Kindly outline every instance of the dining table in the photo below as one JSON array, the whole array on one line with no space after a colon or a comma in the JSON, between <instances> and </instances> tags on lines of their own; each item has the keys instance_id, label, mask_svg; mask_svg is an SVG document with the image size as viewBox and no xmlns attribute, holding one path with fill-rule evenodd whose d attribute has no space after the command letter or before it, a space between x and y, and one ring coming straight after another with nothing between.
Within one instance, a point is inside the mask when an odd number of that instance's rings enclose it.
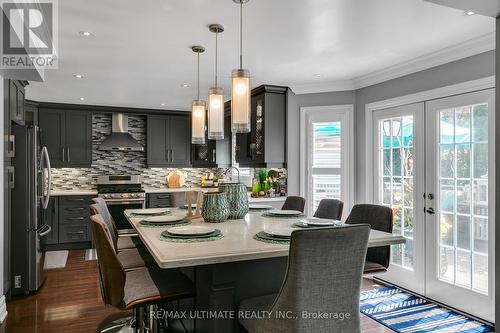
<instances>
[{"instance_id":1,"label":"dining table","mask_svg":"<svg viewBox=\"0 0 500 333\"><path fill-rule=\"evenodd\" d=\"M261 211L250 212L241 219L229 220L219 223L207 223L200 217L189 218L189 226L208 226L220 230L221 236L214 240L197 242L169 241L161 237L162 232L172 227L168 226L143 225L144 216L135 216L133 210L126 210L124 214L160 268L165 269L182 269L196 284L196 299L189 310L197 318L192 325L196 325L196 332L238 332L236 313L239 302L244 299L278 292L286 274L289 242L268 242L256 239L255 235L270 228L283 227L291 227L303 217L269 217ZM367 247L377 247L391 245L404 244L406 240L403 236L371 229ZM187 210L180 208L169 208L170 214L186 215Z\"/></svg>"}]
</instances>

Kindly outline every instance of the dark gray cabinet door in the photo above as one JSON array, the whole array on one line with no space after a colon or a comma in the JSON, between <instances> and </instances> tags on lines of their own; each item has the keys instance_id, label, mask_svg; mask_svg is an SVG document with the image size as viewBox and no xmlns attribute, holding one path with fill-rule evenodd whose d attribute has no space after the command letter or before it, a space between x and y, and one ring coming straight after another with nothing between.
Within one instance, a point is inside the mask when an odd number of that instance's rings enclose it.
<instances>
[{"instance_id":1,"label":"dark gray cabinet door","mask_svg":"<svg viewBox=\"0 0 500 333\"><path fill-rule=\"evenodd\" d=\"M169 117L167 116L147 116L147 160L148 166L164 166L169 164L169 159L170 153L167 146L168 139Z\"/></svg>"},{"instance_id":2,"label":"dark gray cabinet door","mask_svg":"<svg viewBox=\"0 0 500 333\"><path fill-rule=\"evenodd\" d=\"M190 163L191 157L190 155L191 147L190 118L187 116L170 116L169 133L170 139L168 144L170 151L170 160L169 164L176 167L188 167L192 164Z\"/></svg>"},{"instance_id":3,"label":"dark gray cabinet door","mask_svg":"<svg viewBox=\"0 0 500 333\"><path fill-rule=\"evenodd\" d=\"M65 113L65 154L66 152L65 161L65 165L71 167L82 167L91 166L92 160L92 114L89 112L67 111Z\"/></svg>"},{"instance_id":4,"label":"dark gray cabinet door","mask_svg":"<svg viewBox=\"0 0 500 333\"><path fill-rule=\"evenodd\" d=\"M58 220L59 219L58 214L58 201L57 197L51 197L47 209L43 211L43 222L51 227L51 232L47 235L42 238L41 239L43 245L49 245L58 244L58 237L59 233L58 229L59 225Z\"/></svg>"},{"instance_id":5,"label":"dark gray cabinet door","mask_svg":"<svg viewBox=\"0 0 500 333\"><path fill-rule=\"evenodd\" d=\"M51 110L45 109L40 113L39 120L39 124L41 131L42 145L47 147L50 157L52 167L65 167L65 117L64 112L60 110Z\"/></svg>"}]
</instances>

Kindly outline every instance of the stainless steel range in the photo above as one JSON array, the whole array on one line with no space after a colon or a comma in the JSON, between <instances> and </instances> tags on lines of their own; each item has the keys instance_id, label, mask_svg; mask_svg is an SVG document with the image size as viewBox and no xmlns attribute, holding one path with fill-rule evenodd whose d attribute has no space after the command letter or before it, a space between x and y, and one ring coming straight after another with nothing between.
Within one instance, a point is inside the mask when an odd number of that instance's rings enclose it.
<instances>
[{"instance_id":1,"label":"stainless steel range","mask_svg":"<svg viewBox=\"0 0 500 333\"><path fill-rule=\"evenodd\" d=\"M128 222L123 213L126 209L138 209L145 208L146 200L145 190L142 187L142 180L140 175L109 175L105 176L98 176L97 183L98 196L104 199L113 218L118 229L122 232L132 231L132 227Z\"/></svg>"}]
</instances>

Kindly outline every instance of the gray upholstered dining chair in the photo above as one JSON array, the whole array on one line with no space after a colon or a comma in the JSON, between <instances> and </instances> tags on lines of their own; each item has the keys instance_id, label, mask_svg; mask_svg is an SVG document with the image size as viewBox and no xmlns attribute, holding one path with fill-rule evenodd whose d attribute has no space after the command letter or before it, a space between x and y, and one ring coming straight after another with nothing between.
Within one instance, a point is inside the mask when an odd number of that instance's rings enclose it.
<instances>
[{"instance_id":1,"label":"gray upholstered dining chair","mask_svg":"<svg viewBox=\"0 0 500 333\"><path fill-rule=\"evenodd\" d=\"M98 205L96 214L100 214L111 232L111 236L115 247L118 251L125 249L135 248L138 246L144 246L140 238L136 235L119 235L116 225L104 199L98 197L92 199L93 203Z\"/></svg>"},{"instance_id":2,"label":"gray upholstered dining chair","mask_svg":"<svg viewBox=\"0 0 500 333\"><path fill-rule=\"evenodd\" d=\"M354 205L346 221L347 224L351 224L366 223L370 225L372 229L385 232L392 233L393 229L393 212L391 208L385 206L370 204L359 204ZM390 263L390 246L385 246L381 247L376 247L368 249L367 254L364 271L365 274L379 273L387 271Z\"/></svg>"},{"instance_id":3,"label":"gray upholstered dining chair","mask_svg":"<svg viewBox=\"0 0 500 333\"><path fill-rule=\"evenodd\" d=\"M193 282L181 272L175 269L143 268L127 272L118 258L111 241L107 234L105 223L101 215L93 215L91 218L93 234L98 257L99 281L104 302L121 310L128 310L133 309L135 320L125 320L121 319L116 322L107 322L99 326L99 332L115 332L121 327L133 325L134 332L144 332L145 321L151 317L144 313L150 305L194 297L195 289ZM128 326L124 331L130 331Z\"/></svg>"},{"instance_id":4,"label":"gray upholstered dining chair","mask_svg":"<svg viewBox=\"0 0 500 333\"><path fill-rule=\"evenodd\" d=\"M270 311L270 317L263 319L252 319L248 317L239 318L241 324L248 332L299 333L305 332L353 333L360 332L359 301L363 267L366 254L370 227L366 224L331 228L300 230L292 232L288 262L288 267L284 282L278 294L264 296L243 300L239 307L239 314L248 311ZM316 319L303 317L303 311L313 314L318 312L336 314L344 318ZM299 317L295 319L278 317L284 313Z\"/></svg>"},{"instance_id":5,"label":"gray upholstered dining chair","mask_svg":"<svg viewBox=\"0 0 500 333\"><path fill-rule=\"evenodd\" d=\"M334 199L322 199L319 204L314 214L314 217L322 218L327 219L340 220L342 216L343 208L344 203L340 200Z\"/></svg>"},{"instance_id":6,"label":"gray upholstered dining chair","mask_svg":"<svg viewBox=\"0 0 500 333\"><path fill-rule=\"evenodd\" d=\"M282 210L294 210L302 212L304 212L305 203L305 199L299 196L288 196L285 201L282 207Z\"/></svg>"},{"instance_id":7,"label":"gray upholstered dining chair","mask_svg":"<svg viewBox=\"0 0 500 333\"><path fill-rule=\"evenodd\" d=\"M99 212L100 207L96 204L92 204L90 207L92 212L94 212L95 219L97 219L104 225L105 236L109 238L113 250L116 254L118 259L123 266L127 270L131 270L144 267L153 267L157 265L153 257L149 254L148 250L144 247L140 247L128 249L124 249L120 251L117 250L113 236L113 232L111 228L103 217ZM94 244L96 247L95 242L96 240L94 238Z\"/></svg>"}]
</instances>

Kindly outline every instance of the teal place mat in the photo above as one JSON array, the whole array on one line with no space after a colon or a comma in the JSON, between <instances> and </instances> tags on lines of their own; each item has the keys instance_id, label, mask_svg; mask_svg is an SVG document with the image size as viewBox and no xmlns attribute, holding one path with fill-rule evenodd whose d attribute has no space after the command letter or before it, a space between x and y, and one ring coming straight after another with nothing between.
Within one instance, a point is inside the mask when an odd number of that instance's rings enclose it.
<instances>
[{"instance_id":1,"label":"teal place mat","mask_svg":"<svg viewBox=\"0 0 500 333\"><path fill-rule=\"evenodd\" d=\"M282 239L269 236L263 231L259 232L260 233L255 234L253 238L256 240L268 243L279 244L289 244L291 240L287 239Z\"/></svg>"},{"instance_id":2,"label":"teal place mat","mask_svg":"<svg viewBox=\"0 0 500 333\"><path fill-rule=\"evenodd\" d=\"M170 235L164 231L158 235L158 239L162 241L173 242L184 243L205 242L210 241L214 241L220 239L224 237L221 231L217 229L214 233L202 237L182 236L178 236Z\"/></svg>"},{"instance_id":3,"label":"teal place mat","mask_svg":"<svg viewBox=\"0 0 500 333\"><path fill-rule=\"evenodd\" d=\"M138 226L145 227L150 227L154 228L158 227L162 227L177 226L190 224L190 221L186 219L183 220L174 222L158 223L153 223L143 220L138 223Z\"/></svg>"},{"instance_id":4,"label":"teal place mat","mask_svg":"<svg viewBox=\"0 0 500 333\"><path fill-rule=\"evenodd\" d=\"M306 216L305 214L296 215L292 216L278 215L270 214L266 212L262 213L263 218L264 217L277 218L287 219L302 218Z\"/></svg>"},{"instance_id":5,"label":"teal place mat","mask_svg":"<svg viewBox=\"0 0 500 333\"><path fill-rule=\"evenodd\" d=\"M148 214L143 214L131 213L129 216L132 218L143 218L159 216L163 216L172 214L171 211L166 211L162 213Z\"/></svg>"}]
</instances>

